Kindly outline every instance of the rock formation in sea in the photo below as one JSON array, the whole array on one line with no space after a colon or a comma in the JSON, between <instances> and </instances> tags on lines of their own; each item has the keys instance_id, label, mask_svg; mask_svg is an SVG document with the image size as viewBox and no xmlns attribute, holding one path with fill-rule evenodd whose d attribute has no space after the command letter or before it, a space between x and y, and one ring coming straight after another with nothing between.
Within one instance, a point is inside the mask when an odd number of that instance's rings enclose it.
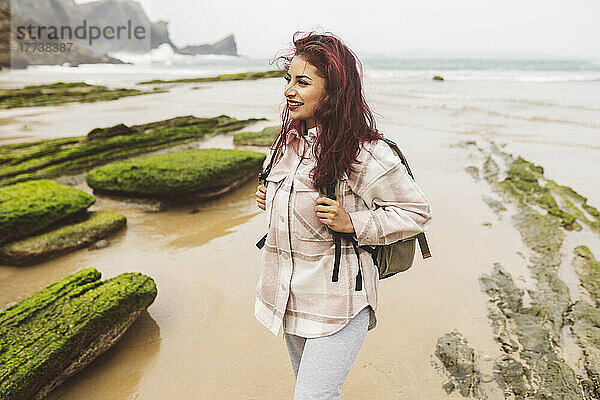
<instances>
[{"instance_id":1,"label":"rock formation in sea","mask_svg":"<svg viewBox=\"0 0 600 400\"><path fill-rule=\"evenodd\" d=\"M120 59L108 56L109 53L125 52L132 54L143 54L165 43L171 46L176 53L193 55L198 54L216 54L237 56L237 47L232 33L223 39L211 44L188 45L180 49L170 40L167 21L160 20L152 23L140 3L134 0L100 0L77 5L73 0L54 0L50 2L42 2L35 0L22 0L16 1L0 0L0 33L4 33L1 40L0 67L15 68L25 68L29 65L51 65L67 63L73 67L83 63L123 63ZM29 27L29 25L55 27L60 31L61 27L69 27L74 30L78 27L85 26L82 31L91 32L89 27L94 26L102 30L107 27L127 26L129 30L124 30L122 35L129 34L136 26L143 30L142 39L124 40L106 39L101 37L90 42L90 33L83 38L74 37L58 39L54 38L37 40L54 44L72 43L68 52L56 51L33 52L29 51L8 51L10 43L22 50L21 43L36 41L35 34L17 38L15 26ZM115 28L112 37L118 32ZM8 33L11 29L12 20L13 32Z\"/></svg>"},{"instance_id":2,"label":"rock formation in sea","mask_svg":"<svg viewBox=\"0 0 600 400\"><path fill-rule=\"evenodd\" d=\"M122 64L122 60L103 54L99 55L95 54L89 49L74 42L70 48L69 55L65 60L64 54L59 53L47 52L35 54L31 52L22 51L12 51L12 61L11 56L10 45L19 46L23 42L29 41L29 37L19 41L13 32L10 32L11 24L18 26L26 26L37 23L34 20L23 17L10 8L8 0L0 0L0 68L13 68L18 69L25 68L29 65L50 65L63 64L67 62L72 66L77 66L81 64L106 63ZM59 44L67 41L63 40L56 43Z\"/></svg>"},{"instance_id":3,"label":"rock formation in sea","mask_svg":"<svg viewBox=\"0 0 600 400\"><path fill-rule=\"evenodd\" d=\"M212 44L190 45L177 49L176 48L176 52L180 54L190 55L201 54L220 54L224 55L237 56L237 48L233 33L227 36L227 37Z\"/></svg>"}]
</instances>

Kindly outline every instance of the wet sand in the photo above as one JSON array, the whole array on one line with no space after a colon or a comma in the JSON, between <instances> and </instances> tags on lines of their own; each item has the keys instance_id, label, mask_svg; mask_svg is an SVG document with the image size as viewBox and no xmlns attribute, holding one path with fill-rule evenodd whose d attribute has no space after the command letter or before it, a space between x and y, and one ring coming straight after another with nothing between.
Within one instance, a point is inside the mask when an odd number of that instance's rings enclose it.
<instances>
[{"instance_id":1,"label":"wet sand","mask_svg":"<svg viewBox=\"0 0 600 400\"><path fill-rule=\"evenodd\" d=\"M158 288L158 298L115 346L55 391L49 399L158 399L169 398L196 399L274 399L293 398L294 377L281 331L277 339L253 317L254 290L260 271L260 251L255 245L265 232L265 214L254 203L255 179L237 190L215 201L177 207L155 214L102 198L91 208L121 212L129 218L127 228L108 239L110 246L97 250L81 250L42 264L26 268L0 267L0 308L10 304L81 268L94 265L107 278L126 271L140 271L154 278ZM457 328L475 350L482 372L490 373L495 358L503 354L493 338L486 307L488 299L476 279L483 273L491 272L494 261L502 264L523 288L532 285L526 259L518 254L527 252L508 216L499 219L480 197L489 190L484 181L475 181L463 170L469 163L465 153L450 145L466 138L465 134L419 126L403 119L392 106L376 103L377 112L388 116L379 128L403 147L419 184L432 203L434 218L428 237L434 257L426 261L418 259L409 271L380 283L377 327L369 332L343 388L343 399L463 399L457 392L447 395L440 385L445 381L434 353L437 338ZM274 120L256 126L267 126L276 121L280 99L276 84L267 81L224 83L224 87L193 91L194 101L181 101L165 111L159 96L174 97L174 93L149 96L139 106L140 114L131 113L130 97L106 104L84 105L98 112L78 130L73 119L65 123L65 136L82 135L93 127L120 123L146 122L191 113L198 116L226 114L237 118L265 116ZM551 176L598 203L597 185L589 190L572 183L582 175ZM62 124L50 109L38 121L45 127L30 134L42 138ZM231 137L216 137L201 146L231 147ZM504 399L496 384L481 383L492 399ZM598 237L588 245L596 255L600 254ZM560 174L560 162L541 164ZM567 349L566 357L578 358L577 347ZM536 146L536 156L552 157ZM251 94L259 104L245 104ZM571 158L589 151L582 147ZM231 100L232 86L239 90ZM64 109L78 108L82 105L69 105Z\"/></svg>"}]
</instances>

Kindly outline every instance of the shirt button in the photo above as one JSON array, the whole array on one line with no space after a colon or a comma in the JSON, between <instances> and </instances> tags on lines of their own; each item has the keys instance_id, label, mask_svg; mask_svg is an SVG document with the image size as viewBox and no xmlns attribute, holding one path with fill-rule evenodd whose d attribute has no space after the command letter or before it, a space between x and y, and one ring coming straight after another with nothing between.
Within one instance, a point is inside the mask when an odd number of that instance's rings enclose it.
<instances>
[{"instance_id":1,"label":"shirt button","mask_svg":"<svg viewBox=\"0 0 600 400\"><path fill-rule=\"evenodd\" d=\"M286 285L282 283L281 285L281 289L282 291L286 291Z\"/></svg>"},{"instance_id":2,"label":"shirt button","mask_svg":"<svg viewBox=\"0 0 600 400\"><path fill-rule=\"evenodd\" d=\"M285 220L284 216L280 216L280 220L281 222L285 222Z\"/></svg>"},{"instance_id":3,"label":"shirt button","mask_svg":"<svg viewBox=\"0 0 600 400\"><path fill-rule=\"evenodd\" d=\"M289 257L290 256L286 253L282 253L281 255L283 259L287 260Z\"/></svg>"}]
</instances>

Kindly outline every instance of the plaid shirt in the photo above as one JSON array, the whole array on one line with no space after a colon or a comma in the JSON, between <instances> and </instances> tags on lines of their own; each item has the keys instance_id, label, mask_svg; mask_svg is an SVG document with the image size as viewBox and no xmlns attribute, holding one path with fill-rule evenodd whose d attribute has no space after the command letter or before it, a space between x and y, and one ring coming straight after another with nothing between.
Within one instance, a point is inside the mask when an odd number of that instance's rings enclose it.
<instances>
[{"instance_id":1,"label":"plaid shirt","mask_svg":"<svg viewBox=\"0 0 600 400\"><path fill-rule=\"evenodd\" d=\"M256 286L254 316L277 337L282 321L286 333L311 338L333 334L341 329L365 306L371 306L368 331L376 327L377 315L379 273L370 255L365 249L358 249L363 282L362 291L355 288L359 265L352 243L342 239L339 280L332 282L335 247L331 230L319 220L314 209L317 198L322 196L309 180L309 173L316 163L310 152L317 133L317 126L308 131L308 137L305 141L296 130L289 131L284 154L272 168L266 180L266 223L268 234L262 253L262 270ZM431 216L430 205L423 193L408 174L400 159L386 143L380 140L363 145L358 156L359 163L352 166L357 172L348 176L345 172L340 181L338 201L350 216L359 245L385 245L427 230ZM300 158L289 144L293 141L300 141L299 153L305 145L308 158L300 164ZM270 156L265 161L265 167L270 160Z\"/></svg>"}]
</instances>

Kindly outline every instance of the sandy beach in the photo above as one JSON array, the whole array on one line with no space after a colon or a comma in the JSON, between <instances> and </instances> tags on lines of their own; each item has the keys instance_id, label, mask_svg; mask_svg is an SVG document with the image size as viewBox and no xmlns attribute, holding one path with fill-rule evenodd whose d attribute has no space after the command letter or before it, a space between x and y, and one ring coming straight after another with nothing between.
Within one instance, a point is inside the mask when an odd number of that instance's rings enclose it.
<instances>
[{"instance_id":1,"label":"sandy beach","mask_svg":"<svg viewBox=\"0 0 600 400\"><path fill-rule=\"evenodd\" d=\"M473 163L467 150L454 145L462 141L487 139L506 144L504 151L544 166L545 175L587 197L590 205L600 209L600 186L597 176L600 157L600 81L562 81L541 83L530 80L459 80L460 74L449 71L445 82L366 75L366 98L374 109L380 131L399 145L410 162L415 178L432 204L433 220L428 236L433 257L425 261L417 258L411 270L380 283L377 327L369 333L343 388L342 398L349 400L376 399L428 400L464 398L456 391L448 395L441 386L447 379L434 352L438 338L455 330L460 331L472 347L483 377L480 386L490 399L504 399L502 391L491 378L494 361L503 354L488 319L488 298L477 279L497 262L509 271L519 288L535 288L528 266L528 251L509 215L500 218L481 199L492 192L484 180L474 180L464 169ZM52 393L48 399L280 399L293 397L294 377L282 335L275 337L253 318L254 289L260 272L260 252L255 245L265 232L265 215L254 202L255 180L215 201L178 206L157 214L98 196L92 210L116 211L127 215L127 228L108 239L109 247L96 250L79 250L50 261L26 268L0 266L0 309L81 268L91 266L101 271L105 279L127 271L138 271L153 277L159 290L157 299L114 347ZM244 130L257 131L278 122L281 108L283 79L176 85L165 93L126 98L108 102L5 110L0 111L0 144L49 138L84 135L95 127L143 123L184 115L207 117L223 114L237 118L269 118ZM600 235L586 228L567 237L561 251L565 259L560 271L573 301L586 296L570 266L574 246L584 243L600 258ZM562 359L579 372L581 352L565 329ZM233 148L231 136L216 136L193 146ZM0 74L0 86L17 85L25 79L22 72ZM51 73L38 72L34 80L52 82ZM92 193L83 181L75 187ZM266 152L266 148L245 148Z\"/></svg>"}]
</instances>

